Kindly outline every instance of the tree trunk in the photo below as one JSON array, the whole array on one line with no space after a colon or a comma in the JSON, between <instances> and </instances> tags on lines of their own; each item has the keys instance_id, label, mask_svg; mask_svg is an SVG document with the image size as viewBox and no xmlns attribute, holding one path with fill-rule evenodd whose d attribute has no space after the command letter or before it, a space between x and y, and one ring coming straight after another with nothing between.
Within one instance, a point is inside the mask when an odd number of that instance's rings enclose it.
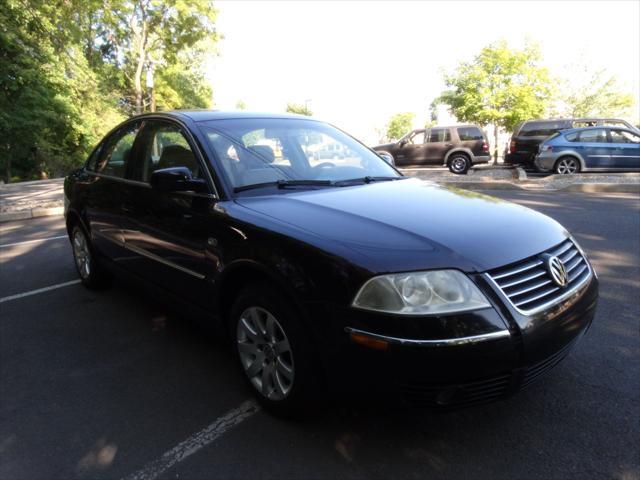
<instances>
[{"instance_id":1,"label":"tree trunk","mask_svg":"<svg viewBox=\"0 0 640 480\"><path fill-rule=\"evenodd\" d=\"M12 174L11 155L11 151L10 146L7 146L6 152L7 150L6 162L6 166L5 164L6 169L6 173L7 183L11 183Z\"/></svg>"},{"instance_id":2,"label":"tree trunk","mask_svg":"<svg viewBox=\"0 0 640 480\"><path fill-rule=\"evenodd\" d=\"M497 165L498 161L498 154L499 148L498 143L499 127L497 123L495 123L494 126L494 165Z\"/></svg>"},{"instance_id":3,"label":"tree trunk","mask_svg":"<svg viewBox=\"0 0 640 480\"><path fill-rule=\"evenodd\" d=\"M144 63L144 59L145 55L142 47L139 56L134 78L135 100L136 114L140 114L143 112L142 97L142 92L141 77Z\"/></svg>"}]
</instances>

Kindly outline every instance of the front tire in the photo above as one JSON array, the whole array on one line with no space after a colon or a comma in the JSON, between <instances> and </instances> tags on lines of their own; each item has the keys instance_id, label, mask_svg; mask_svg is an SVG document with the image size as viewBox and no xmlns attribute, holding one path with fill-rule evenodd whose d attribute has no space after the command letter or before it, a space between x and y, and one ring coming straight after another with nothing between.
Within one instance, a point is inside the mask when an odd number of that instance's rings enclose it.
<instances>
[{"instance_id":1,"label":"front tire","mask_svg":"<svg viewBox=\"0 0 640 480\"><path fill-rule=\"evenodd\" d=\"M554 170L556 174L568 175L575 174L580 172L580 163L577 158L568 156L567 157L563 157L558 160L555 165Z\"/></svg>"},{"instance_id":2,"label":"front tire","mask_svg":"<svg viewBox=\"0 0 640 480\"><path fill-rule=\"evenodd\" d=\"M314 354L315 348L306 330L304 321L288 299L278 291L264 284L256 284L242 290L231 308L229 316L229 329L234 351L243 372L244 377L257 399L266 410L279 417L294 418L308 415L319 402L323 384L321 370Z\"/></svg>"},{"instance_id":3,"label":"front tire","mask_svg":"<svg viewBox=\"0 0 640 480\"><path fill-rule=\"evenodd\" d=\"M455 174L466 174L471 166L471 162L469 158L465 155L461 154L454 154L449 160L448 165L451 172Z\"/></svg>"},{"instance_id":4,"label":"front tire","mask_svg":"<svg viewBox=\"0 0 640 480\"><path fill-rule=\"evenodd\" d=\"M86 288L93 289L99 289L108 285L110 278L108 274L101 265L95 253L95 250L91 244L89 237L80 225L76 225L72 228L71 235L71 241L75 266L82 283Z\"/></svg>"}]
</instances>

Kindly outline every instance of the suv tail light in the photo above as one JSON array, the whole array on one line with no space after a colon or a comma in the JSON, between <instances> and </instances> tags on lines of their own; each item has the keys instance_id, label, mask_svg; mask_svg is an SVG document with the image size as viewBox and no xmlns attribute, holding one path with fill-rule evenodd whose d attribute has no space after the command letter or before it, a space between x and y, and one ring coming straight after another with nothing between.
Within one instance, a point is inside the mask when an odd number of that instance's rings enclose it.
<instances>
[{"instance_id":1,"label":"suv tail light","mask_svg":"<svg viewBox=\"0 0 640 480\"><path fill-rule=\"evenodd\" d=\"M489 146L486 141L484 143L483 141L482 150L484 152L489 152Z\"/></svg>"},{"instance_id":2,"label":"suv tail light","mask_svg":"<svg viewBox=\"0 0 640 480\"><path fill-rule=\"evenodd\" d=\"M516 149L516 142L515 140L511 140L509 149L509 153L511 154L515 153Z\"/></svg>"}]
</instances>

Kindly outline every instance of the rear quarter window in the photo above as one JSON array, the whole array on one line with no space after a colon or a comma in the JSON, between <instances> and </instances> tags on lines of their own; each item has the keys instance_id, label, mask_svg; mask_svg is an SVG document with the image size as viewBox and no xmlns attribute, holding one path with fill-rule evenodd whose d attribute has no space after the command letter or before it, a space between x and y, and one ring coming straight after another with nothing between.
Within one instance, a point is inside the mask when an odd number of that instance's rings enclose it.
<instances>
[{"instance_id":1,"label":"rear quarter window","mask_svg":"<svg viewBox=\"0 0 640 480\"><path fill-rule=\"evenodd\" d=\"M523 124L518 135L524 137L532 137L536 136L547 137L567 127L565 121L541 121L539 122L530 122Z\"/></svg>"},{"instance_id":2,"label":"rear quarter window","mask_svg":"<svg viewBox=\"0 0 640 480\"><path fill-rule=\"evenodd\" d=\"M567 141L572 142L576 142L578 139L578 133L571 133L564 136Z\"/></svg>"},{"instance_id":3,"label":"rear quarter window","mask_svg":"<svg viewBox=\"0 0 640 480\"><path fill-rule=\"evenodd\" d=\"M473 141L484 140L484 137L480 129L476 127L461 127L457 128L458 136L461 141Z\"/></svg>"}]
</instances>

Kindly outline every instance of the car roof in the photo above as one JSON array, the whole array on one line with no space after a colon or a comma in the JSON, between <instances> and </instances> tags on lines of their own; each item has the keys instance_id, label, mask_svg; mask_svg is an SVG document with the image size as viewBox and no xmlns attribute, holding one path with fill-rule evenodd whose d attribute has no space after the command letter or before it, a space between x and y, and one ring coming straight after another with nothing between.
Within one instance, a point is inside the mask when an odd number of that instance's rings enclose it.
<instances>
[{"instance_id":1,"label":"car roof","mask_svg":"<svg viewBox=\"0 0 640 480\"><path fill-rule=\"evenodd\" d=\"M241 119L263 118L284 119L305 119L319 121L306 116L297 114L287 113L260 112L242 111L231 111L200 109L192 109L188 110L175 110L163 112L149 113L136 116L136 118L143 118L149 116L162 116L180 119L188 119L195 122L200 122L216 120Z\"/></svg>"},{"instance_id":2,"label":"car roof","mask_svg":"<svg viewBox=\"0 0 640 480\"><path fill-rule=\"evenodd\" d=\"M634 132L628 128L624 127L616 126L604 125L602 126L597 126L583 127L568 129L564 129L560 131L563 134L575 133L583 131L602 129L608 129L623 130L628 131L632 133L638 133Z\"/></svg>"}]
</instances>

